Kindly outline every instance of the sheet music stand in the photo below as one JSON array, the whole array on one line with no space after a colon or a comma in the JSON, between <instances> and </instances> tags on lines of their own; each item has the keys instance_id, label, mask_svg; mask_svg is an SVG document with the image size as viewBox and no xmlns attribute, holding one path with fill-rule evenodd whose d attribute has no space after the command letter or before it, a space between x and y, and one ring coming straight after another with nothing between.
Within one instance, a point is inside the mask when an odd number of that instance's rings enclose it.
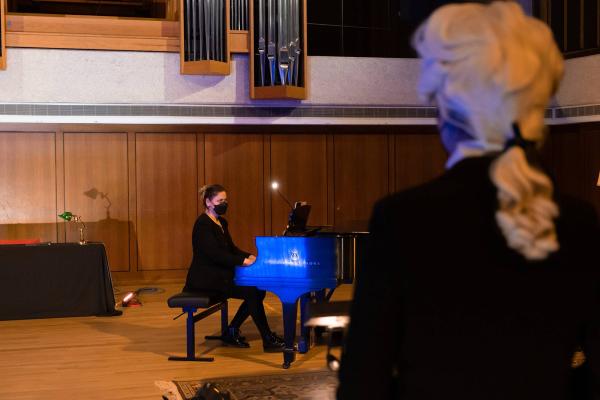
<instances>
[{"instance_id":1,"label":"sheet music stand","mask_svg":"<svg viewBox=\"0 0 600 400\"><path fill-rule=\"evenodd\" d=\"M309 215L311 210L311 206L305 202L297 201L289 215L288 224L283 234L285 236L304 236L307 232L307 224Z\"/></svg>"}]
</instances>

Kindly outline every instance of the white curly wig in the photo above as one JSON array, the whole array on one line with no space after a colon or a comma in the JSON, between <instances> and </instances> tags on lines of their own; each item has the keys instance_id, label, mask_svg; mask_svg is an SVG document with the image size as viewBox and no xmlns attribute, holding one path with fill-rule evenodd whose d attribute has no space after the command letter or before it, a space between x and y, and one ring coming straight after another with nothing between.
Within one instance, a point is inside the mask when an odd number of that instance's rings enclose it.
<instances>
[{"instance_id":1,"label":"white curly wig","mask_svg":"<svg viewBox=\"0 0 600 400\"><path fill-rule=\"evenodd\" d=\"M446 5L436 10L421 26L414 35L413 44L422 59L422 65L418 91L423 99L436 102L442 119L460 114L463 129L469 133L469 138L458 143L449 161L449 165L463 158L502 151L508 141L514 138L513 124L517 123L524 139L541 144L544 138L544 113L551 97L556 91L563 74L563 61L549 28L539 20L526 16L516 2L497 1L487 5L471 3ZM490 178L498 190L499 207L496 214L496 220L509 246L530 260L542 260L559 248L554 221L559 211L553 199L553 184L546 174L528 162L523 148L513 145L495 159L490 168Z\"/></svg>"}]
</instances>

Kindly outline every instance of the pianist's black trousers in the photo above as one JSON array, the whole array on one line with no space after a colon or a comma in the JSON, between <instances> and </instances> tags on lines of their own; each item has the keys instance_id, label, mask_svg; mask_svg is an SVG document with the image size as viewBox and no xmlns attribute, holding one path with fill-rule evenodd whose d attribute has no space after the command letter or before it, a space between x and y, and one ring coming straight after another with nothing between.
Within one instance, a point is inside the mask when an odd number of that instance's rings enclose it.
<instances>
[{"instance_id":1,"label":"pianist's black trousers","mask_svg":"<svg viewBox=\"0 0 600 400\"><path fill-rule=\"evenodd\" d=\"M230 327L238 329L249 316L251 316L263 339L268 337L271 333L266 316L263 302L266 292L255 287L237 286L234 285L228 297L244 300L230 324Z\"/></svg>"}]
</instances>

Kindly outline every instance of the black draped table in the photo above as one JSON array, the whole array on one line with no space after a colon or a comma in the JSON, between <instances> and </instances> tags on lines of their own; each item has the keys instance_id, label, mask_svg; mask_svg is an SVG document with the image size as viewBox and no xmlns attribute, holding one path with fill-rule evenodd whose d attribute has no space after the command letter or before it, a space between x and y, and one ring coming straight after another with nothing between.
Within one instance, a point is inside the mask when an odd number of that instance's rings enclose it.
<instances>
[{"instance_id":1,"label":"black draped table","mask_svg":"<svg viewBox=\"0 0 600 400\"><path fill-rule=\"evenodd\" d=\"M102 316L121 315L120 311L115 310L115 303L112 282L105 249L102 243L89 243L85 245L74 243L19 245L0 245L0 320L84 316Z\"/></svg>"}]
</instances>

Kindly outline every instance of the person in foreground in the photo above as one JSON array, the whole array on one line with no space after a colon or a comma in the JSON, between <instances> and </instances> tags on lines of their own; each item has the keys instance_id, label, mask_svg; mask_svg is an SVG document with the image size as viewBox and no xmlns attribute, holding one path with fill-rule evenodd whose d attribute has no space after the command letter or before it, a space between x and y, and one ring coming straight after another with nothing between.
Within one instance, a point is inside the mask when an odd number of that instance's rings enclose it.
<instances>
[{"instance_id":1,"label":"person in foreground","mask_svg":"<svg viewBox=\"0 0 600 400\"><path fill-rule=\"evenodd\" d=\"M445 175L429 183L388 197L375 204L370 223L370 239L353 300L350 325L341 365L338 399L564 400L587 391L587 398L600 399L600 333L599 272L600 230L596 213L590 205L554 192L553 184L537 160L537 149L544 138L544 111L563 74L563 63L550 31L542 22L524 15L517 2L494 2L489 5L474 4L448 5L440 8L416 31L413 42L423 61L418 92L438 105L441 140L450 154ZM587 387L573 388L573 355L580 346L584 349Z\"/></svg>"},{"instance_id":2,"label":"person in foreground","mask_svg":"<svg viewBox=\"0 0 600 400\"><path fill-rule=\"evenodd\" d=\"M222 338L227 345L243 348L250 346L240 334L240 326L250 315L262 336L264 350L268 352L283 351L284 343L283 339L270 330L263 305L266 292L253 287L238 286L233 283L235 267L240 265L249 266L255 261L255 257L249 253L242 251L235 246L229 233L227 220L223 217L228 207L226 190L223 186L216 184L205 186L199 191L206 211L196 219L192 233L193 257L187 276L184 292L205 291L211 291L224 298L235 298L244 300L240 307L229 325L228 335Z\"/></svg>"}]
</instances>

